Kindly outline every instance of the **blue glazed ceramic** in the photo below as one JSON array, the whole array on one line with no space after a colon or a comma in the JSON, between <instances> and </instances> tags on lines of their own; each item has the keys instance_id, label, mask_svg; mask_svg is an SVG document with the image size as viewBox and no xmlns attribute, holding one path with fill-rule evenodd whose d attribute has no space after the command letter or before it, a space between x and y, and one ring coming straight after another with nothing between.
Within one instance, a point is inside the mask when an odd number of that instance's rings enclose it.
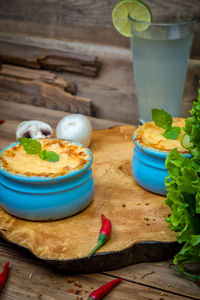
<instances>
[{"instance_id":1,"label":"blue glazed ceramic","mask_svg":"<svg viewBox=\"0 0 200 300\"><path fill-rule=\"evenodd\" d=\"M145 189L160 195L166 195L165 184L165 179L168 175L168 172L165 167L165 160L167 156L168 152L156 150L141 145L135 141L135 132L133 136L134 148L134 152L132 160L132 171L135 179L137 183ZM191 157L191 154L181 154L187 157Z\"/></svg>"},{"instance_id":2,"label":"blue glazed ceramic","mask_svg":"<svg viewBox=\"0 0 200 300\"><path fill-rule=\"evenodd\" d=\"M93 157L91 152L87 147L87 150L89 157L88 163L80 170L73 171L63 176L59 176L54 178L40 177L27 177L19 175L14 175L8 172L4 169L0 169L0 204L5 211L17 217L28 220L43 221L61 219L75 214L86 208L89 204L91 202L94 190L94 183L92 171L92 166ZM14 143L2 150L0 154L7 148L17 145L19 143ZM79 145L81 144L77 143L75 144Z\"/></svg>"}]
</instances>

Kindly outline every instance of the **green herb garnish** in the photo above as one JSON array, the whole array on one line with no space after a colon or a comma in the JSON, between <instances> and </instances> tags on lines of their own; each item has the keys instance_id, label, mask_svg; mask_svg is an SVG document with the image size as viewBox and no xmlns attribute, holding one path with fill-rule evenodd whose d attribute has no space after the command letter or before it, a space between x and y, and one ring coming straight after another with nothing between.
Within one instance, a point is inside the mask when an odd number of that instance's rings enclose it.
<instances>
[{"instance_id":1,"label":"green herb garnish","mask_svg":"<svg viewBox=\"0 0 200 300\"><path fill-rule=\"evenodd\" d=\"M51 162L55 162L59 160L59 156L56 152L52 151L43 150L43 151L39 153L41 154L39 154L41 159L46 160Z\"/></svg>"},{"instance_id":2,"label":"green herb garnish","mask_svg":"<svg viewBox=\"0 0 200 300\"><path fill-rule=\"evenodd\" d=\"M20 138L18 139L21 145L24 149L27 154L39 154L40 158L44 160L46 160L50 162L55 162L59 160L59 156L56 152L52 151L42 150L42 148L41 144L38 140L30 138Z\"/></svg>"},{"instance_id":3,"label":"green herb garnish","mask_svg":"<svg viewBox=\"0 0 200 300\"><path fill-rule=\"evenodd\" d=\"M157 126L162 128L166 130L165 131L163 134L164 137L168 139L173 139L173 140L177 139L180 134L181 130L181 128L179 127L172 127L173 119L171 115L162 109L152 109L152 119Z\"/></svg>"},{"instance_id":4,"label":"green herb garnish","mask_svg":"<svg viewBox=\"0 0 200 300\"><path fill-rule=\"evenodd\" d=\"M38 140L30 138L19 138L19 141L22 146L26 152L26 153L31 154L37 154L41 152L42 150L41 144Z\"/></svg>"},{"instance_id":5,"label":"green herb garnish","mask_svg":"<svg viewBox=\"0 0 200 300\"><path fill-rule=\"evenodd\" d=\"M163 134L164 137L168 139L171 139L176 140L179 136L181 132L181 128L179 127L173 126L175 127L171 127L171 128L166 130Z\"/></svg>"},{"instance_id":6,"label":"green herb garnish","mask_svg":"<svg viewBox=\"0 0 200 300\"><path fill-rule=\"evenodd\" d=\"M162 109L152 109L152 119L158 127L160 127L167 130L168 129L170 129L172 125L173 120L170 114L165 111Z\"/></svg>"}]
</instances>

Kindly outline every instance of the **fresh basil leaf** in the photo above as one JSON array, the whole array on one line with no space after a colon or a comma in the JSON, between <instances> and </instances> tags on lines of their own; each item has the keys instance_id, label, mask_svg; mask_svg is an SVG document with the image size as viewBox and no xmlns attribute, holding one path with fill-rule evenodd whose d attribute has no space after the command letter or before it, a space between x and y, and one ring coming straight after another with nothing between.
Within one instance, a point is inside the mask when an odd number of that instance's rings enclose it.
<instances>
[{"instance_id":1,"label":"fresh basil leaf","mask_svg":"<svg viewBox=\"0 0 200 300\"><path fill-rule=\"evenodd\" d=\"M172 125L173 120L171 115L162 109L152 109L152 119L158 127L160 127L164 129L170 129Z\"/></svg>"},{"instance_id":2,"label":"fresh basil leaf","mask_svg":"<svg viewBox=\"0 0 200 300\"><path fill-rule=\"evenodd\" d=\"M38 140L30 138L20 138L18 139L21 145L28 154L36 154L40 153L42 149L41 144Z\"/></svg>"},{"instance_id":3,"label":"fresh basil leaf","mask_svg":"<svg viewBox=\"0 0 200 300\"><path fill-rule=\"evenodd\" d=\"M59 156L56 152L52 151L43 150L40 154L40 158L47 161L51 162L55 162L59 161Z\"/></svg>"},{"instance_id":4,"label":"fresh basil leaf","mask_svg":"<svg viewBox=\"0 0 200 300\"><path fill-rule=\"evenodd\" d=\"M178 138L181 132L181 128L179 127L174 127L176 126L172 127L164 132L163 135L165 138L175 140Z\"/></svg>"}]
</instances>

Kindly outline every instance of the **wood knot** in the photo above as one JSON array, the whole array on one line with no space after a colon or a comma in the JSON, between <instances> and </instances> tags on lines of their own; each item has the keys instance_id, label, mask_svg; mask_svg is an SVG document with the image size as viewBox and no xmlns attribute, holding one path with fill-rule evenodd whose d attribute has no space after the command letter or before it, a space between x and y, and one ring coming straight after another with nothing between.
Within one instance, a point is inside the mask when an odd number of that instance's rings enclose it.
<instances>
[{"instance_id":1,"label":"wood knot","mask_svg":"<svg viewBox=\"0 0 200 300\"><path fill-rule=\"evenodd\" d=\"M123 172L123 173L128 175L131 176L132 176L131 162L125 162L125 163L119 166L118 169Z\"/></svg>"}]
</instances>

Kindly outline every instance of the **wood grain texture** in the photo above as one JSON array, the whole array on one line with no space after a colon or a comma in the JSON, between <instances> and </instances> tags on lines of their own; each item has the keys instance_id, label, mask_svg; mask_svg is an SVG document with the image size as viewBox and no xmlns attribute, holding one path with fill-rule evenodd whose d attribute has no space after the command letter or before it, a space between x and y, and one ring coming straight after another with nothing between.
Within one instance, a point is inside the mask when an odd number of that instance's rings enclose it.
<instances>
[{"instance_id":1,"label":"wood grain texture","mask_svg":"<svg viewBox=\"0 0 200 300\"><path fill-rule=\"evenodd\" d=\"M87 78L83 76L75 74L59 73L58 76L69 82L76 82L78 89L78 93L80 97L92 99L92 114L98 118L108 119L131 124L138 124L138 119L137 100L133 74L133 70L131 58L131 53L127 50L116 48L112 48L96 47L88 45L82 49L83 52L96 53L100 58L102 62L102 68L98 78ZM200 60L190 60L186 83L183 96L180 116L184 117L189 115L188 111L192 108L192 101L196 98L199 85L198 82L200 79ZM83 46L72 43L73 44L58 43L57 47L64 49L70 47L74 47L75 51ZM48 43L53 46L56 41L50 40L43 42L43 44ZM42 43L43 40L31 40L32 43ZM27 43L30 40L26 40Z\"/></svg>"},{"instance_id":2,"label":"wood grain texture","mask_svg":"<svg viewBox=\"0 0 200 300\"><path fill-rule=\"evenodd\" d=\"M43 69L64 72L71 72L89 76L97 76L100 66L100 62L98 61L96 56L90 56L86 54L82 54L71 51L63 51L50 48L43 48L40 46L36 46L25 44L17 43L10 41L0 41L0 57L3 63L13 64L20 65L37 69Z\"/></svg>"},{"instance_id":3,"label":"wood grain texture","mask_svg":"<svg viewBox=\"0 0 200 300\"><path fill-rule=\"evenodd\" d=\"M2 64L1 67L0 71L0 75L11 77L17 79L27 80L32 81L32 80L39 81L46 83L51 84L54 86L58 86L59 87L63 90L68 92L74 95L77 93L77 87L75 83L73 82L69 82L65 80L57 74L55 72L40 70L36 70L29 68L25 68L13 65L7 64Z\"/></svg>"},{"instance_id":4,"label":"wood grain texture","mask_svg":"<svg viewBox=\"0 0 200 300\"><path fill-rule=\"evenodd\" d=\"M128 280L133 280L138 283L143 284L150 286L154 286L160 289L162 289L178 294L183 294L183 300L185 296L188 299L193 299L191 298L199 299L199 288L193 281L189 280L185 280L185 278L179 273L170 268L171 262L167 261L162 261L158 263L144 263L136 264L123 268L114 271L106 272L107 274L124 278ZM165 300L165 295L164 298Z\"/></svg>"},{"instance_id":5,"label":"wood grain texture","mask_svg":"<svg viewBox=\"0 0 200 300\"><path fill-rule=\"evenodd\" d=\"M43 47L49 47L61 49L62 51L66 51L70 50L75 52L79 52L83 54L88 53L93 56L98 56L102 64L101 70L98 76L94 78L71 73L59 73L58 76L69 82L76 82L78 87L78 93L80 97L92 99L92 115L99 118L132 124L138 124L138 113L136 92L133 73L133 69L131 55L131 50L119 47L113 47L75 42L68 42L49 39L34 38L29 36L6 36L0 33L0 37L5 39L8 38L13 39L16 43L19 38L20 43L24 43L34 45L40 45ZM189 66L182 101L180 116L184 117L189 115L188 111L192 108L192 101L196 98L199 85L198 81L200 80L200 60L191 59L189 62Z\"/></svg>"},{"instance_id":6,"label":"wood grain texture","mask_svg":"<svg viewBox=\"0 0 200 300\"><path fill-rule=\"evenodd\" d=\"M0 263L1 267L9 258L11 265L10 273L7 284L0 294L3 300L26 300L30 299L53 300L61 300L65 299L70 300L87 300L89 293L98 288L102 285L119 276L113 274L101 274L97 273L89 274L77 274L75 268L72 273L61 272L57 269L50 267L46 264L25 251L16 247L9 247L11 245L0 239ZM184 289L185 280L183 279L178 281L179 293L168 291L166 285L161 288L155 288L150 284L141 283L137 283L143 275L149 271L149 268L144 264L136 264L134 271L138 279L139 280L135 280L135 276L131 273L132 277L127 280L124 276L122 282L111 291L105 298L112 300L155 300L168 299L172 300L195 299L199 299L195 296L195 292L199 288L192 284L193 288L189 298L184 296ZM159 279L159 268L157 268L157 282ZM167 264L164 271L168 272ZM172 279L176 279L173 275Z\"/></svg>"},{"instance_id":7,"label":"wood grain texture","mask_svg":"<svg viewBox=\"0 0 200 300\"><path fill-rule=\"evenodd\" d=\"M164 197L159 196L151 193L138 186L132 175L131 168L131 162L133 149L132 136L135 128L131 126L123 126L94 132L91 145L91 149L94 155L94 162L93 169L95 184L95 193L91 205L81 213L69 218L52 222L32 222L21 220L9 215L1 209L0 212L0 229L1 235L10 241L28 249L38 257L68 271L72 271L74 268L78 271L92 271L114 269L126 265L143 261L152 261L170 258L178 251L176 240L174 232L168 230L168 226L165 220L167 216L170 212L164 204ZM91 249L95 246L101 224L100 216L103 212L111 221L113 225L112 239L98 251L95 255L88 259L87 256Z\"/></svg>"},{"instance_id":8,"label":"wood grain texture","mask_svg":"<svg viewBox=\"0 0 200 300\"><path fill-rule=\"evenodd\" d=\"M34 299L53 300L57 299L86 300L90 291L117 277L123 277L123 282L105 297L111 300L123 300L127 299L134 300L155 300L168 299L172 300L195 299L199 299L199 288L192 280L184 278L181 274L175 272L169 268L170 261L166 261L134 264L114 271L107 271L106 274L83 274L77 274L74 268L71 274L66 272L61 272L57 269L51 267L43 261L38 259L28 251L17 246L12 245L4 240L0 238L0 267L2 268L6 261L10 261L11 265L9 277L7 284L1 293L1 298L7 300L22 300ZM66 113L59 111L54 111L49 109L30 106L25 104L7 103L0 101L0 118L7 118L6 123L0 126L0 144L1 148L15 141L15 135L16 125L20 120L24 120L24 117L32 119L39 119L43 116L46 121L52 122L53 127L56 123ZM115 125L119 122L113 122L109 120L104 120L91 118L94 128L98 129Z\"/></svg>"},{"instance_id":9,"label":"wood grain texture","mask_svg":"<svg viewBox=\"0 0 200 300\"><path fill-rule=\"evenodd\" d=\"M2 69L0 71L0 99L7 101L11 101L45 107L57 110L61 110L76 113L81 113L87 115L91 115L92 108L92 104L91 99L73 95L70 93L72 90L73 94L75 90L72 84L69 84L61 78L55 75L50 73L38 70L30 70L25 68L2 65Z\"/></svg>"},{"instance_id":10,"label":"wood grain texture","mask_svg":"<svg viewBox=\"0 0 200 300\"><path fill-rule=\"evenodd\" d=\"M73 0L63 1L57 0L53 1L49 0L41 1L34 0L30 3L25 0L17 0L11 4L10 1L6 1L1 0L0 3L1 7L0 16L0 21L1 31L10 33L23 34L30 36L34 36L64 40L71 40L89 43L98 44L110 45L114 46L129 47L129 40L121 35L113 28L111 14L117 0L104 0L100 3L98 0L78 1ZM186 10L191 10L200 17L200 8L198 0L171 0L164 2L161 0L146 0L145 2L150 8L153 14L159 13L159 8L164 7L171 7L180 6ZM199 35L200 29L200 23L196 27L196 32L192 51L192 55L199 56L199 43L200 39ZM154 12L154 8L158 8L158 12Z\"/></svg>"},{"instance_id":11,"label":"wood grain texture","mask_svg":"<svg viewBox=\"0 0 200 300\"><path fill-rule=\"evenodd\" d=\"M64 117L70 114L70 113L65 112L57 110L54 110L42 107L38 107L25 104L22 104L11 102L0 100L0 118L6 120L6 122L0 126L0 136L6 137L15 140L15 134L17 125L21 122L27 120L42 120L50 124L54 129L60 120ZM94 129L102 129L112 127L118 125L122 125L125 123L110 120L100 119L88 116L88 117L91 122Z\"/></svg>"}]
</instances>

